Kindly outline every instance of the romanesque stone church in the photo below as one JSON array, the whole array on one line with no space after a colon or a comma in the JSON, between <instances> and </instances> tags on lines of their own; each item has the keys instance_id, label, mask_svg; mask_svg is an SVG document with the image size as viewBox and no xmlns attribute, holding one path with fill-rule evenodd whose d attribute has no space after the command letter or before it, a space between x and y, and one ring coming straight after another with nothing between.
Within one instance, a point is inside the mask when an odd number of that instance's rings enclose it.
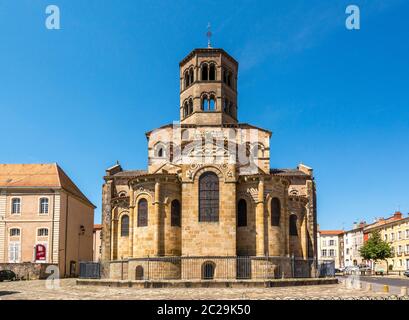
<instances>
[{"instance_id":1,"label":"romanesque stone church","mask_svg":"<svg viewBox=\"0 0 409 320\"><path fill-rule=\"evenodd\" d=\"M313 268L316 255L316 197L313 170L302 164L292 169L271 168L270 159L271 131L238 121L239 107L237 96L238 62L223 50L209 47L191 51L180 63L180 121L166 125L146 133L148 161L148 169L126 170L118 164L106 170L103 187L102 240L102 258L106 277L127 279L242 278L293 276L290 265L295 259L310 261L308 265ZM244 109L252 106L239 106Z\"/></svg>"}]
</instances>

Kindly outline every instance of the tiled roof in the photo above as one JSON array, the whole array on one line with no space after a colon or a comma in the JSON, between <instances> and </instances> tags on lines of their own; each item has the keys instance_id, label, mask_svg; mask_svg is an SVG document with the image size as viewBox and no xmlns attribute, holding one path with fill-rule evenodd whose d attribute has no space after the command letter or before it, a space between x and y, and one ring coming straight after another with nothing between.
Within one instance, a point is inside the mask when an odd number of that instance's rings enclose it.
<instances>
[{"instance_id":1,"label":"tiled roof","mask_svg":"<svg viewBox=\"0 0 409 320\"><path fill-rule=\"evenodd\" d=\"M297 169L282 169L272 168L274 169L270 169L270 174L276 175L291 176L300 176L304 177L308 176L308 175L301 171Z\"/></svg>"},{"instance_id":2,"label":"tiled roof","mask_svg":"<svg viewBox=\"0 0 409 320\"><path fill-rule=\"evenodd\" d=\"M32 188L44 187L49 188L61 188L70 193L80 198L91 206L95 207L66 174L56 163L51 164L0 164L0 187L17 188L17 187Z\"/></svg>"},{"instance_id":3,"label":"tiled roof","mask_svg":"<svg viewBox=\"0 0 409 320\"><path fill-rule=\"evenodd\" d=\"M344 231L342 230L321 230L318 232L322 235L338 235L344 233Z\"/></svg>"},{"instance_id":4,"label":"tiled roof","mask_svg":"<svg viewBox=\"0 0 409 320\"><path fill-rule=\"evenodd\" d=\"M121 171L117 173L116 173L112 176L119 177L129 177L143 175L148 174L148 171L146 170L128 170L126 171Z\"/></svg>"}]
</instances>

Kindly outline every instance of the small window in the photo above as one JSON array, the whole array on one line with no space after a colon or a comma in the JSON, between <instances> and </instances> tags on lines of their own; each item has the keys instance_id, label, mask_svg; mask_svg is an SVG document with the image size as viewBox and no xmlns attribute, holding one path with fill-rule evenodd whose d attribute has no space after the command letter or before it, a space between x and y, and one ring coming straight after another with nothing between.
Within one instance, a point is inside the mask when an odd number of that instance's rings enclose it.
<instances>
[{"instance_id":1,"label":"small window","mask_svg":"<svg viewBox=\"0 0 409 320\"><path fill-rule=\"evenodd\" d=\"M202 80L207 81L208 79L208 68L207 64L204 64L203 63L201 72L202 76Z\"/></svg>"},{"instance_id":2,"label":"small window","mask_svg":"<svg viewBox=\"0 0 409 320\"><path fill-rule=\"evenodd\" d=\"M237 219L238 227L242 227L247 226L247 205L246 200L242 199L240 199L238 203L238 215Z\"/></svg>"},{"instance_id":3,"label":"small window","mask_svg":"<svg viewBox=\"0 0 409 320\"><path fill-rule=\"evenodd\" d=\"M12 228L11 230L10 228L10 237L15 237L20 236L20 229L16 228Z\"/></svg>"},{"instance_id":4,"label":"small window","mask_svg":"<svg viewBox=\"0 0 409 320\"><path fill-rule=\"evenodd\" d=\"M193 100L191 99L189 99L189 103L188 112L189 115L193 113Z\"/></svg>"},{"instance_id":5,"label":"small window","mask_svg":"<svg viewBox=\"0 0 409 320\"><path fill-rule=\"evenodd\" d=\"M184 79L185 85L185 87L186 89L189 85L189 73L187 72L185 72Z\"/></svg>"},{"instance_id":6,"label":"small window","mask_svg":"<svg viewBox=\"0 0 409 320\"><path fill-rule=\"evenodd\" d=\"M189 110L188 109L188 105L187 100L184 104L183 109L183 113L184 117L187 117L188 115Z\"/></svg>"},{"instance_id":7,"label":"small window","mask_svg":"<svg viewBox=\"0 0 409 320\"><path fill-rule=\"evenodd\" d=\"M203 110L207 110L208 108L208 99L207 95L203 95L202 99L201 108Z\"/></svg>"},{"instance_id":8,"label":"small window","mask_svg":"<svg viewBox=\"0 0 409 320\"><path fill-rule=\"evenodd\" d=\"M163 147L159 148L158 153L158 157L163 157L163 148L161 148Z\"/></svg>"},{"instance_id":9,"label":"small window","mask_svg":"<svg viewBox=\"0 0 409 320\"><path fill-rule=\"evenodd\" d=\"M12 199L11 212L13 214L20 214L21 212L21 199L19 198L14 198Z\"/></svg>"},{"instance_id":10,"label":"small window","mask_svg":"<svg viewBox=\"0 0 409 320\"><path fill-rule=\"evenodd\" d=\"M135 280L143 280L144 278L144 268L140 265L138 265L135 270Z\"/></svg>"},{"instance_id":11,"label":"small window","mask_svg":"<svg viewBox=\"0 0 409 320\"><path fill-rule=\"evenodd\" d=\"M140 227L144 227L148 225L148 204L146 199L141 199L138 203L138 213L137 226Z\"/></svg>"},{"instance_id":12,"label":"small window","mask_svg":"<svg viewBox=\"0 0 409 320\"><path fill-rule=\"evenodd\" d=\"M209 80L213 81L216 80L216 72L215 65L213 64L211 64L209 70Z\"/></svg>"},{"instance_id":13,"label":"small window","mask_svg":"<svg viewBox=\"0 0 409 320\"><path fill-rule=\"evenodd\" d=\"M40 214L48 214L49 204L49 199L47 198L41 198L40 201L39 206L40 206L39 210Z\"/></svg>"},{"instance_id":14,"label":"small window","mask_svg":"<svg viewBox=\"0 0 409 320\"><path fill-rule=\"evenodd\" d=\"M213 262L209 261L204 263L203 262L202 269L202 279L205 280L212 280L214 277L215 268L215 264Z\"/></svg>"},{"instance_id":15,"label":"small window","mask_svg":"<svg viewBox=\"0 0 409 320\"><path fill-rule=\"evenodd\" d=\"M214 96L211 96L209 102L209 109L210 111L214 111L216 109L216 105L215 98Z\"/></svg>"},{"instance_id":16,"label":"small window","mask_svg":"<svg viewBox=\"0 0 409 320\"><path fill-rule=\"evenodd\" d=\"M290 236L298 236L297 223L297 216L295 214L291 214L293 215L290 215L289 228Z\"/></svg>"},{"instance_id":17,"label":"small window","mask_svg":"<svg viewBox=\"0 0 409 320\"><path fill-rule=\"evenodd\" d=\"M181 209L180 202L176 199L171 202L171 226L175 226L180 227L181 225Z\"/></svg>"},{"instance_id":18,"label":"small window","mask_svg":"<svg viewBox=\"0 0 409 320\"><path fill-rule=\"evenodd\" d=\"M271 202L271 225L274 226L279 226L280 222L280 218L281 208L280 202L278 198L273 198Z\"/></svg>"},{"instance_id":19,"label":"small window","mask_svg":"<svg viewBox=\"0 0 409 320\"><path fill-rule=\"evenodd\" d=\"M129 216L127 215L123 215L121 219L121 236L125 236L123 237L129 236Z\"/></svg>"},{"instance_id":20,"label":"small window","mask_svg":"<svg viewBox=\"0 0 409 320\"><path fill-rule=\"evenodd\" d=\"M189 81L191 85L194 81L194 73L193 68L190 68L189 73Z\"/></svg>"},{"instance_id":21,"label":"small window","mask_svg":"<svg viewBox=\"0 0 409 320\"><path fill-rule=\"evenodd\" d=\"M40 228L39 230L38 228L38 233L37 233L39 237L48 236L49 232L48 228Z\"/></svg>"}]
</instances>

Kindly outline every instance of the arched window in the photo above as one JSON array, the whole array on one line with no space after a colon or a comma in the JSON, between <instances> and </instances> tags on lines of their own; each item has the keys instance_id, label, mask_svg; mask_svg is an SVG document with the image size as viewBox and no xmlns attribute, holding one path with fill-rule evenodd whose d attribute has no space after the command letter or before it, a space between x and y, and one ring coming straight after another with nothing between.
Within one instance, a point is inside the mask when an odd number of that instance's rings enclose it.
<instances>
[{"instance_id":1,"label":"arched window","mask_svg":"<svg viewBox=\"0 0 409 320\"><path fill-rule=\"evenodd\" d=\"M202 263L202 279L205 280L210 280L214 278L215 266L215 265L213 262L209 261Z\"/></svg>"},{"instance_id":2,"label":"arched window","mask_svg":"<svg viewBox=\"0 0 409 320\"><path fill-rule=\"evenodd\" d=\"M209 80L213 81L216 80L216 71L215 66L214 64L210 64L209 71Z\"/></svg>"},{"instance_id":3,"label":"arched window","mask_svg":"<svg viewBox=\"0 0 409 320\"><path fill-rule=\"evenodd\" d=\"M158 150L158 157L163 157L163 149L161 146Z\"/></svg>"},{"instance_id":4,"label":"arched window","mask_svg":"<svg viewBox=\"0 0 409 320\"><path fill-rule=\"evenodd\" d=\"M298 236L297 225L297 216L295 214L291 214L293 215L290 215L289 227L289 231L291 236Z\"/></svg>"},{"instance_id":5,"label":"arched window","mask_svg":"<svg viewBox=\"0 0 409 320\"><path fill-rule=\"evenodd\" d=\"M21 210L21 199L19 198L14 198L12 199L11 208L11 213L14 214L20 214Z\"/></svg>"},{"instance_id":6,"label":"arched window","mask_svg":"<svg viewBox=\"0 0 409 320\"><path fill-rule=\"evenodd\" d=\"M228 110L228 114L231 114L229 115L234 116L234 111L232 102L229 102Z\"/></svg>"},{"instance_id":7,"label":"arched window","mask_svg":"<svg viewBox=\"0 0 409 320\"><path fill-rule=\"evenodd\" d=\"M184 75L185 88L187 88L189 85L189 74L187 70Z\"/></svg>"},{"instance_id":8,"label":"arched window","mask_svg":"<svg viewBox=\"0 0 409 320\"><path fill-rule=\"evenodd\" d=\"M189 105L188 114L192 114L193 112L193 100L191 99L189 99Z\"/></svg>"},{"instance_id":9,"label":"arched window","mask_svg":"<svg viewBox=\"0 0 409 320\"><path fill-rule=\"evenodd\" d=\"M229 109L229 103L228 99L225 98L223 102L223 109L225 113L229 113L228 107Z\"/></svg>"},{"instance_id":10,"label":"arched window","mask_svg":"<svg viewBox=\"0 0 409 320\"><path fill-rule=\"evenodd\" d=\"M183 107L183 115L185 118L188 114L188 105L187 101L185 101Z\"/></svg>"},{"instance_id":11,"label":"arched window","mask_svg":"<svg viewBox=\"0 0 409 320\"><path fill-rule=\"evenodd\" d=\"M229 73L225 70L223 70L223 82L226 83L227 83L227 73Z\"/></svg>"},{"instance_id":12,"label":"arched window","mask_svg":"<svg viewBox=\"0 0 409 320\"><path fill-rule=\"evenodd\" d=\"M216 109L216 105L215 98L212 94L212 96L210 96L209 105L209 109L210 111L214 111Z\"/></svg>"},{"instance_id":13,"label":"arched window","mask_svg":"<svg viewBox=\"0 0 409 320\"><path fill-rule=\"evenodd\" d=\"M271 201L271 225L274 226L279 226L280 222L280 215L281 209L280 200L277 198L273 198Z\"/></svg>"},{"instance_id":14,"label":"arched window","mask_svg":"<svg viewBox=\"0 0 409 320\"><path fill-rule=\"evenodd\" d=\"M189 81L191 85L194 81L194 73L193 68L190 68L189 73Z\"/></svg>"},{"instance_id":15,"label":"arched window","mask_svg":"<svg viewBox=\"0 0 409 320\"><path fill-rule=\"evenodd\" d=\"M242 199L240 199L238 203L238 212L237 221L238 227L242 227L247 226L247 205L246 200Z\"/></svg>"},{"instance_id":16,"label":"arched window","mask_svg":"<svg viewBox=\"0 0 409 320\"><path fill-rule=\"evenodd\" d=\"M230 72L229 72L227 76L227 85L230 86L232 85L232 76Z\"/></svg>"},{"instance_id":17,"label":"arched window","mask_svg":"<svg viewBox=\"0 0 409 320\"><path fill-rule=\"evenodd\" d=\"M199 181L199 222L215 222L219 221L219 181L218 177L215 173L211 172L205 172L200 176Z\"/></svg>"},{"instance_id":18,"label":"arched window","mask_svg":"<svg viewBox=\"0 0 409 320\"><path fill-rule=\"evenodd\" d=\"M171 226L175 226L180 227L181 225L181 209L180 202L176 199L171 202Z\"/></svg>"},{"instance_id":19,"label":"arched window","mask_svg":"<svg viewBox=\"0 0 409 320\"><path fill-rule=\"evenodd\" d=\"M10 230L10 237L16 237L20 236L21 232L20 234L20 229L18 228L13 228L11 229Z\"/></svg>"},{"instance_id":20,"label":"arched window","mask_svg":"<svg viewBox=\"0 0 409 320\"><path fill-rule=\"evenodd\" d=\"M47 198L40 198L39 203L39 213L42 214L48 214L49 206L49 199Z\"/></svg>"},{"instance_id":21,"label":"arched window","mask_svg":"<svg viewBox=\"0 0 409 320\"><path fill-rule=\"evenodd\" d=\"M205 81L208 80L208 66L207 64L203 64L202 66L201 75L202 79L200 79Z\"/></svg>"},{"instance_id":22,"label":"arched window","mask_svg":"<svg viewBox=\"0 0 409 320\"><path fill-rule=\"evenodd\" d=\"M148 225L148 204L146 199L140 199L138 203L138 213L137 226L140 227L144 227Z\"/></svg>"},{"instance_id":23,"label":"arched window","mask_svg":"<svg viewBox=\"0 0 409 320\"><path fill-rule=\"evenodd\" d=\"M208 99L207 95L203 95L202 97L201 108L203 110L207 110L208 108Z\"/></svg>"},{"instance_id":24,"label":"arched window","mask_svg":"<svg viewBox=\"0 0 409 320\"><path fill-rule=\"evenodd\" d=\"M123 215L121 219L121 236L128 236L129 234L129 216L127 215Z\"/></svg>"},{"instance_id":25,"label":"arched window","mask_svg":"<svg viewBox=\"0 0 409 320\"><path fill-rule=\"evenodd\" d=\"M144 270L142 266L140 265L138 265L135 270L135 280L143 280L144 276Z\"/></svg>"}]
</instances>

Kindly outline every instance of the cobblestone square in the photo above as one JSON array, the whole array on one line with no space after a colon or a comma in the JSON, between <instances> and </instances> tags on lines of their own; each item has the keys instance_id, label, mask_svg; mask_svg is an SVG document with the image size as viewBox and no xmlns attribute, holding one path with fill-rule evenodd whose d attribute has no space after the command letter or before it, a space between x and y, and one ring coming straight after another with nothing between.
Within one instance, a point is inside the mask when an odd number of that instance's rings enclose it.
<instances>
[{"instance_id":1,"label":"cobblestone square","mask_svg":"<svg viewBox=\"0 0 409 320\"><path fill-rule=\"evenodd\" d=\"M263 300L278 299L301 299L305 298L318 299L346 299L372 297L386 297L388 294L380 292L370 292L358 289L346 288L343 284L308 286L270 288L192 288L164 288L152 289L122 288L95 286L76 285L76 279L61 279L59 289L48 289L44 280L27 281L5 282L0 283L0 300L16 300L23 299L46 300L86 300L93 299L102 300L106 299L121 300L163 300L192 299L196 300L219 299L259 299Z\"/></svg>"}]
</instances>

